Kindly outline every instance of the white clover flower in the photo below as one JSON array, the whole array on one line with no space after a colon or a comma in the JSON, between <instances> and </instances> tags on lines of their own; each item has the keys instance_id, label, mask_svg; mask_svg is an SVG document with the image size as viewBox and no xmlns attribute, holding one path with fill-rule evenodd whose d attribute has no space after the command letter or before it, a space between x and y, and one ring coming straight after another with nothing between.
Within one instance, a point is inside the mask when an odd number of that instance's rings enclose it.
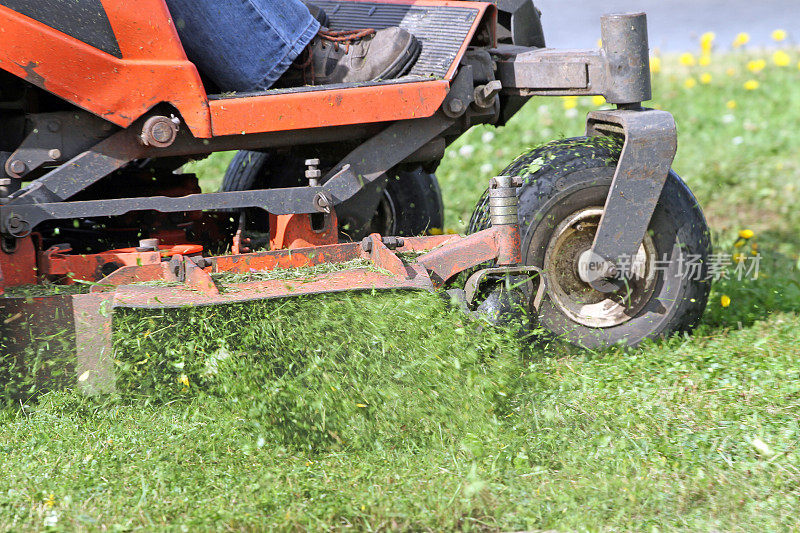
<instances>
[{"instance_id":1,"label":"white clover flower","mask_svg":"<svg viewBox=\"0 0 800 533\"><path fill-rule=\"evenodd\" d=\"M735 145L741 145L744 141L743 137L739 136L732 138L732 143Z\"/></svg>"},{"instance_id":2,"label":"white clover flower","mask_svg":"<svg viewBox=\"0 0 800 533\"><path fill-rule=\"evenodd\" d=\"M727 114L722 116L722 122L725 124L729 124L735 121L735 116L731 114Z\"/></svg>"},{"instance_id":3,"label":"white clover flower","mask_svg":"<svg viewBox=\"0 0 800 533\"><path fill-rule=\"evenodd\" d=\"M487 131L482 134L481 139L484 144L487 144L491 142L495 137L495 133L491 131Z\"/></svg>"},{"instance_id":4,"label":"white clover flower","mask_svg":"<svg viewBox=\"0 0 800 533\"><path fill-rule=\"evenodd\" d=\"M491 173L493 169L493 165L489 163L486 163L482 165L481 164L480 171L482 174L487 174Z\"/></svg>"},{"instance_id":5,"label":"white clover flower","mask_svg":"<svg viewBox=\"0 0 800 533\"><path fill-rule=\"evenodd\" d=\"M579 113L578 109L574 108L570 108L565 111L565 114L566 118L572 119L578 117Z\"/></svg>"},{"instance_id":6,"label":"white clover flower","mask_svg":"<svg viewBox=\"0 0 800 533\"><path fill-rule=\"evenodd\" d=\"M469 157L474 153L475 149L476 148L472 145L467 144L461 147L458 152L463 157Z\"/></svg>"}]
</instances>

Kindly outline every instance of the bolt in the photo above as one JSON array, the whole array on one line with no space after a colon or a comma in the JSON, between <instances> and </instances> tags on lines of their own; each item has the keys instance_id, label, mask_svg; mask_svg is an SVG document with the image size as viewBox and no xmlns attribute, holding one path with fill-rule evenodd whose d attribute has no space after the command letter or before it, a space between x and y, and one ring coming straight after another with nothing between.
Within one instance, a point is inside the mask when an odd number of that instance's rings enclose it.
<instances>
[{"instance_id":1,"label":"bolt","mask_svg":"<svg viewBox=\"0 0 800 533\"><path fill-rule=\"evenodd\" d=\"M177 136L179 120L174 117L171 119L164 116L153 116L145 121L140 138L141 142L146 146L153 146L161 148L171 145Z\"/></svg>"},{"instance_id":2,"label":"bolt","mask_svg":"<svg viewBox=\"0 0 800 533\"><path fill-rule=\"evenodd\" d=\"M54 133L59 131L61 125L60 121L56 120L51 120L47 122L47 127L49 131Z\"/></svg>"},{"instance_id":3,"label":"bolt","mask_svg":"<svg viewBox=\"0 0 800 533\"><path fill-rule=\"evenodd\" d=\"M464 102L458 98L454 98L448 102L448 109L451 113L455 115L459 115L464 112L465 108Z\"/></svg>"},{"instance_id":4,"label":"bolt","mask_svg":"<svg viewBox=\"0 0 800 533\"><path fill-rule=\"evenodd\" d=\"M21 160L17 159L12 161L9 165L9 169L12 173L17 174L22 174L26 169L26 163Z\"/></svg>"},{"instance_id":5,"label":"bolt","mask_svg":"<svg viewBox=\"0 0 800 533\"><path fill-rule=\"evenodd\" d=\"M320 163L320 160L315 158L316 159L306 159L305 164L308 168L305 173L306 178L309 180L309 186L318 186L319 182L318 180L321 176L321 171L317 168Z\"/></svg>"},{"instance_id":6,"label":"bolt","mask_svg":"<svg viewBox=\"0 0 800 533\"><path fill-rule=\"evenodd\" d=\"M139 247L145 249L148 251L154 251L158 250L159 244L159 239L155 238L150 238L148 239L141 239L139 242Z\"/></svg>"},{"instance_id":7,"label":"bolt","mask_svg":"<svg viewBox=\"0 0 800 533\"><path fill-rule=\"evenodd\" d=\"M372 242L371 238L367 237L365 237L361 242L361 247L363 251L368 253L372 251Z\"/></svg>"},{"instance_id":8,"label":"bolt","mask_svg":"<svg viewBox=\"0 0 800 533\"><path fill-rule=\"evenodd\" d=\"M49 158L55 161L56 160L60 159L62 154L60 150L55 148L50 150L49 150L48 154Z\"/></svg>"}]
</instances>

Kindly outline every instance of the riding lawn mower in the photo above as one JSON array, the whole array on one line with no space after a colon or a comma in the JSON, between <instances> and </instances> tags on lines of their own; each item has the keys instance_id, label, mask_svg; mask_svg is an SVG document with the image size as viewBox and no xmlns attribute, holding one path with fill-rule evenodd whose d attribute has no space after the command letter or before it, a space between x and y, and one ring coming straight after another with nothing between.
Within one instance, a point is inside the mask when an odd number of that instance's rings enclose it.
<instances>
[{"instance_id":1,"label":"riding lawn mower","mask_svg":"<svg viewBox=\"0 0 800 533\"><path fill-rule=\"evenodd\" d=\"M710 289L704 276L687 276L684 267L691 260L703 267L710 247L707 225L695 198L671 168L677 147L676 125L669 112L641 107L652 96L645 14L605 15L601 20L602 47L597 50L562 50L546 48L538 11L531 0L460 1L442 0L319 0L333 30L400 26L415 36L423 48L411 71L399 78L365 83L281 88L255 93L228 93L212 84L186 56L164 0L0 0L0 164L0 318L3 364L38 372L36 378L97 393L114 391L113 310L181 308L342 291L411 289L449 292L474 314L504 290L513 290L518 304L506 312L526 314L554 335L585 348L629 344L690 329L701 317ZM522 155L488 183L464 235L441 234L443 204L435 173L448 145L476 124L503 125L533 96L600 95L616 107L588 114L585 137L556 141ZM187 162L238 149L218 192L201 192L196 176L183 169ZM66 354L68 365L58 376L41 360ZM313 279L280 274L314 267Z\"/></svg>"}]
</instances>

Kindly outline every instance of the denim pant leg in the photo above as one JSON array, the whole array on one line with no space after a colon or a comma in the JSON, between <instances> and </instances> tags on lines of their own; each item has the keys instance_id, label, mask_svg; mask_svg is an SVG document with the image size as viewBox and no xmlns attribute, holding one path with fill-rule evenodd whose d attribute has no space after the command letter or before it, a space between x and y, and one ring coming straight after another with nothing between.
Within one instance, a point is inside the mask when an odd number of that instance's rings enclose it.
<instances>
[{"instance_id":1,"label":"denim pant leg","mask_svg":"<svg viewBox=\"0 0 800 533\"><path fill-rule=\"evenodd\" d=\"M267 89L281 76L317 33L320 25L311 15L303 3L298 0L166 0L175 25L189 59L224 91L250 91Z\"/></svg>"}]
</instances>

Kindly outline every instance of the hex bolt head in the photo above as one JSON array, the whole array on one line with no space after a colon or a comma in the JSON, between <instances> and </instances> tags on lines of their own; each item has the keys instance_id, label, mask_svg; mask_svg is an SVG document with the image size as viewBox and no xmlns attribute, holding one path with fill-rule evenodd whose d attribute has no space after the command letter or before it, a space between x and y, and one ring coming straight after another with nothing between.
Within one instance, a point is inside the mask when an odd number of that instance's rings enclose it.
<instances>
[{"instance_id":1,"label":"hex bolt head","mask_svg":"<svg viewBox=\"0 0 800 533\"><path fill-rule=\"evenodd\" d=\"M55 148L50 150L49 150L48 154L49 158L55 161L56 160L60 159L62 154L60 150Z\"/></svg>"},{"instance_id":2,"label":"hex bolt head","mask_svg":"<svg viewBox=\"0 0 800 533\"><path fill-rule=\"evenodd\" d=\"M315 167L319 165L320 164L320 160L317 158L313 158L315 159L309 159L305 160L305 165L308 166L313 166Z\"/></svg>"},{"instance_id":3,"label":"hex bolt head","mask_svg":"<svg viewBox=\"0 0 800 533\"><path fill-rule=\"evenodd\" d=\"M452 98L448 103L448 109L452 114L457 115L462 114L465 110L465 104L461 99L457 98Z\"/></svg>"},{"instance_id":4,"label":"hex bolt head","mask_svg":"<svg viewBox=\"0 0 800 533\"><path fill-rule=\"evenodd\" d=\"M16 174L20 174L24 172L27 168L25 162L19 159L15 159L9 163L9 169L12 173Z\"/></svg>"}]
</instances>

